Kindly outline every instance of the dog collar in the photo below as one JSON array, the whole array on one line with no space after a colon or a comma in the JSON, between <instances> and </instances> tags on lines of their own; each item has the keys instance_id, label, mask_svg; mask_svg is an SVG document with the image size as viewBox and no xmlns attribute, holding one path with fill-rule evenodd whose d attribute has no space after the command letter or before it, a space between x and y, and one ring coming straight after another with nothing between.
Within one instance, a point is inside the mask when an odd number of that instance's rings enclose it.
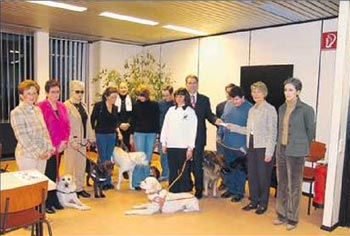
<instances>
[{"instance_id":1,"label":"dog collar","mask_svg":"<svg viewBox=\"0 0 350 236\"><path fill-rule=\"evenodd\" d=\"M58 192L63 194L67 194L76 193L76 191L68 192L64 192L59 190L55 190Z\"/></svg>"}]
</instances>

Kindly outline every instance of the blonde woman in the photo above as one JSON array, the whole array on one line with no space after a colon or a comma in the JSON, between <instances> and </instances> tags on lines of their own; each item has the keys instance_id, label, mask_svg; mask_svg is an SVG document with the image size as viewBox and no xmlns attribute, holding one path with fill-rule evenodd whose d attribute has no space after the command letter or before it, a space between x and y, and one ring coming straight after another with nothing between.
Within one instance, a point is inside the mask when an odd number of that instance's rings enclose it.
<instances>
[{"instance_id":1,"label":"blonde woman","mask_svg":"<svg viewBox=\"0 0 350 236\"><path fill-rule=\"evenodd\" d=\"M45 171L47 160L50 158L54 151L54 150L41 110L33 104L36 102L36 83L31 80L23 80L18 87L18 91L21 102L16 108L11 111L10 117L11 125L17 140L17 145L15 151L16 162L19 170L36 169L42 173L46 172Z\"/></svg>"},{"instance_id":2,"label":"blonde woman","mask_svg":"<svg viewBox=\"0 0 350 236\"><path fill-rule=\"evenodd\" d=\"M69 143L67 148L64 153L65 155L65 172L73 175L75 179L77 187L76 191L77 191L78 196L89 198L91 195L84 190L84 184L86 164L86 145L94 141L94 136L88 118L87 106L83 101L85 91L85 87L83 81L73 80L70 84L71 95L69 99L64 103L67 108L70 122L71 126L71 130L69 138Z\"/></svg>"},{"instance_id":3,"label":"blonde woman","mask_svg":"<svg viewBox=\"0 0 350 236\"><path fill-rule=\"evenodd\" d=\"M247 211L255 209L255 213L259 215L265 213L268 207L270 182L273 165L273 156L275 148L277 132L277 113L275 108L265 100L265 99L268 94L267 86L263 82L259 81L251 85L251 94L255 104L249 111L247 124L248 170L248 178L250 198L250 203L243 208L243 210Z\"/></svg>"}]
</instances>

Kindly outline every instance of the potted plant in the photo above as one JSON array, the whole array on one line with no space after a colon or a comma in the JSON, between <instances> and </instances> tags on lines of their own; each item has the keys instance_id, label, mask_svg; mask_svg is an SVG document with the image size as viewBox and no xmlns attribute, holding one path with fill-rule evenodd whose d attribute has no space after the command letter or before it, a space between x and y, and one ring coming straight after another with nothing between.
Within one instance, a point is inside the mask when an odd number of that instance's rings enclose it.
<instances>
[{"instance_id":1,"label":"potted plant","mask_svg":"<svg viewBox=\"0 0 350 236\"><path fill-rule=\"evenodd\" d=\"M103 69L94 79L93 77L93 82L102 81L102 89L112 85L115 86L119 84L120 82L125 81L129 84L129 92L132 97L135 97L135 90L142 84L146 85L150 88L152 96L157 101L161 99L162 95L162 87L166 85L171 85L175 82L170 78L170 72L164 63L158 63L152 54L148 52L142 52L129 59L127 59L124 65L125 72L122 74L117 70L111 70Z\"/></svg>"}]
</instances>

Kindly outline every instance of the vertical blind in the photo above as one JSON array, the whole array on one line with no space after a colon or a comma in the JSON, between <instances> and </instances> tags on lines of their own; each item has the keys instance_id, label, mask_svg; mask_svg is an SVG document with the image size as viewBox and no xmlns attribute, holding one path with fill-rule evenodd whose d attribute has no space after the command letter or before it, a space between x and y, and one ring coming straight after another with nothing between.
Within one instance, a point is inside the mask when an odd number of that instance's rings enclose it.
<instances>
[{"instance_id":1,"label":"vertical blind","mask_svg":"<svg viewBox=\"0 0 350 236\"><path fill-rule=\"evenodd\" d=\"M28 79L32 80L34 77L34 68L33 63L34 59L33 48L33 36L31 35L18 34L1 32L0 37L0 46L1 50L0 65L0 102L0 121L1 123L9 121L9 117L10 111L19 103L19 98L17 88L19 83L24 80Z\"/></svg>"},{"instance_id":2,"label":"vertical blind","mask_svg":"<svg viewBox=\"0 0 350 236\"><path fill-rule=\"evenodd\" d=\"M55 38L50 38L50 78L55 79L59 81L61 86L61 101L64 101L69 98L70 94L69 82L72 80L78 80L86 83L87 74L88 70L88 41L81 41L65 39Z\"/></svg>"}]
</instances>

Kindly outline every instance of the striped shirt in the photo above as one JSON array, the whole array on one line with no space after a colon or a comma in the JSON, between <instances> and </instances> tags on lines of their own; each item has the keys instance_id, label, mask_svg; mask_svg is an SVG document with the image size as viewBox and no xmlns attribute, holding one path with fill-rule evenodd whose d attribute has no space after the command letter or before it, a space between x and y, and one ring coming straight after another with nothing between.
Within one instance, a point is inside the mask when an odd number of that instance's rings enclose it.
<instances>
[{"instance_id":1,"label":"striped shirt","mask_svg":"<svg viewBox=\"0 0 350 236\"><path fill-rule=\"evenodd\" d=\"M16 138L18 142L16 147L15 154L16 158L25 158L38 159L41 154L45 152L53 149L53 148L47 128L42 114L40 108L30 105L25 102L21 102L16 108L11 111L10 118L12 128L14 132Z\"/></svg>"}]
</instances>

